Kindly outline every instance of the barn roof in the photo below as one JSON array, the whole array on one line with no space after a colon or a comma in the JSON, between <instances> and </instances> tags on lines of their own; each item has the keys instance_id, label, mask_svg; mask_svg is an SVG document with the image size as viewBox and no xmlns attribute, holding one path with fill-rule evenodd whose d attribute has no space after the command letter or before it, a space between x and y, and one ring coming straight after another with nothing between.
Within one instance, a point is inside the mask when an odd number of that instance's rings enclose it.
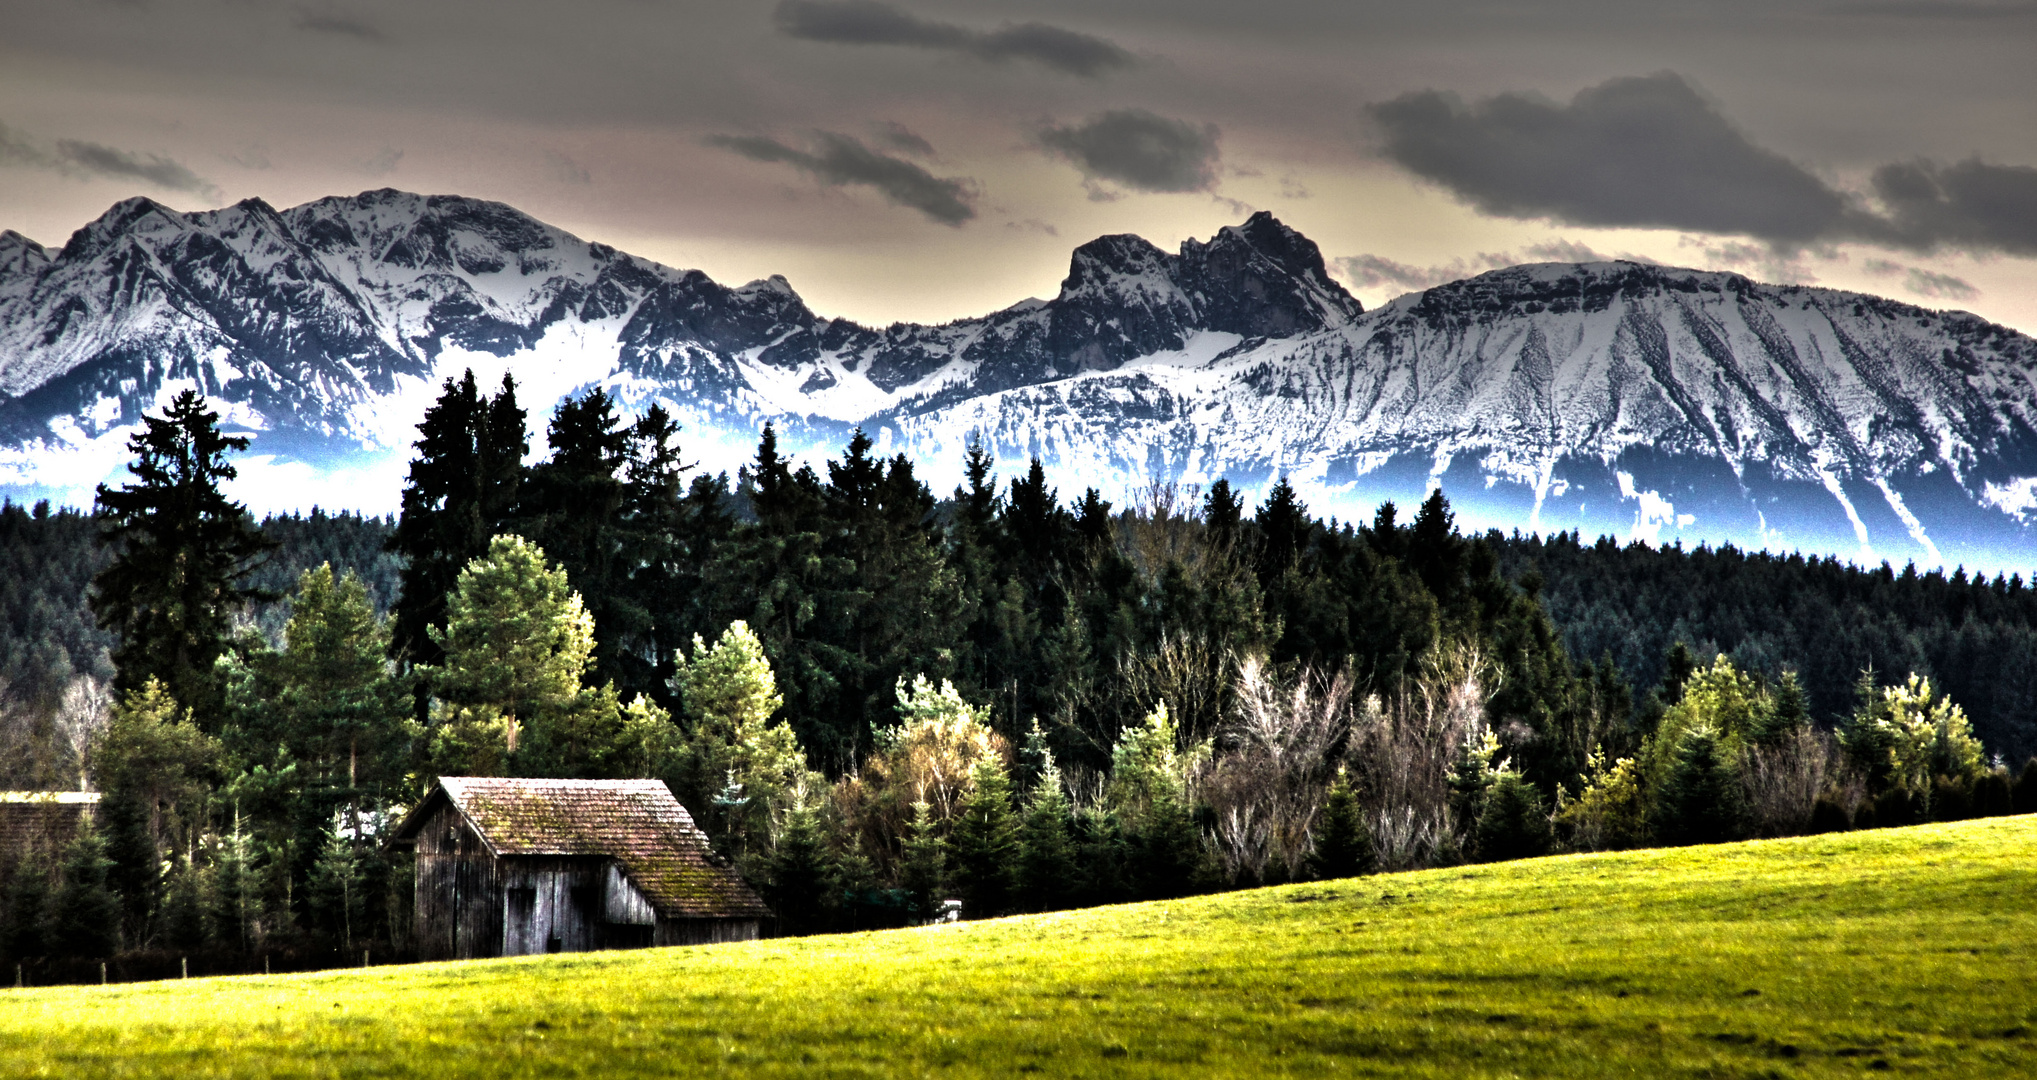
<instances>
[{"instance_id":1,"label":"barn roof","mask_svg":"<svg viewBox=\"0 0 2037 1080\"><path fill-rule=\"evenodd\" d=\"M398 844L413 842L440 798L448 799L471 823L495 856L604 856L613 859L662 916L677 918L763 918L771 914L756 893L722 860L713 854L706 836L662 781L442 777L433 791L408 816L394 837Z\"/></svg>"}]
</instances>

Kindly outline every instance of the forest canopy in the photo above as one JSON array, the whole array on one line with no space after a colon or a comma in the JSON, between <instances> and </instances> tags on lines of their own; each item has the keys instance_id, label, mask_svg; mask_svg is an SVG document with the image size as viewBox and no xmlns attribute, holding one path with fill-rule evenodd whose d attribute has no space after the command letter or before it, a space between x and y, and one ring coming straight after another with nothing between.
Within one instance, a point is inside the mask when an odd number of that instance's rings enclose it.
<instances>
[{"instance_id":1,"label":"forest canopy","mask_svg":"<svg viewBox=\"0 0 2037 1080\"><path fill-rule=\"evenodd\" d=\"M658 408L630 421L600 389L562 403L547 424L547 456L532 462L512 382L484 394L471 378L450 381L422 425L398 520L323 514L254 520L217 493L237 446L194 395L135 437L135 482L103 493L97 512L0 507L0 571L12 571L0 656L0 728L9 787L100 789L102 809L77 841L8 871L4 917L15 958L52 954L70 904L114 905L118 932L96 950L406 947L408 873L380 838L438 774L663 778L725 854L773 900L783 933L927 919L951 896L970 917L1356 872L1658 843L1700 842L2004 812L2037 796L2006 765L2036 748L2037 604L2021 580L1859 569L1828 560L1461 533L1440 490L1410 510L1386 503L1364 524L1318 518L1282 479L1254 506L1222 480L1204 490L1157 483L1123 505L1056 487L1043 463L1001 479L980 444L968 448L963 485L941 496L859 430L820 468L788 460L767 425L752 461L732 477L689 469L673 421ZM156 564L204 566L212 577L177 596Z\"/></svg>"}]
</instances>

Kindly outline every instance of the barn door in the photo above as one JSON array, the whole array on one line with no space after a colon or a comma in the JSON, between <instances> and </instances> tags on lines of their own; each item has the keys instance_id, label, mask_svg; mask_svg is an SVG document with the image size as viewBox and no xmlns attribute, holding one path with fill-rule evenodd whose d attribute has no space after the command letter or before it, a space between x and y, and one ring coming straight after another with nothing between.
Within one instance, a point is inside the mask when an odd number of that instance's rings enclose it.
<instances>
[{"instance_id":1,"label":"barn door","mask_svg":"<svg viewBox=\"0 0 2037 1080\"><path fill-rule=\"evenodd\" d=\"M537 938L536 889L531 887L512 887L505 890L504 939L502 954L506 956L527 955L544 952L543 944Z\"/></svg>"}]
</instances>

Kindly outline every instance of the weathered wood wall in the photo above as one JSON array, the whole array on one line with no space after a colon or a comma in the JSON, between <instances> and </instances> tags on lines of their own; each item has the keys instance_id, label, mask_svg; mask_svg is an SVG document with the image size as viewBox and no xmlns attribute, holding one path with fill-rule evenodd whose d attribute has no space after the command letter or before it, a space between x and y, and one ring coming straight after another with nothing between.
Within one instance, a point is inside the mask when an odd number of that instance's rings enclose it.
<instances>
[{"instance_id":1,"label":"weathered wood wall","mask_svg":"<svg viewBox=\"0 0 2037 1080\"><path fill-rule=\"evenodd\" d=\"M500 955L528 955L552 952L579 952L606 946L602 931L604 872L608 860L598 857L514 856L501 859L497 875L504 892L504 921Z\"/></svg>"},{"instance_id":2,"label":"weathered wood wall","mask_svg":"<svg viewBox=\"0 0 2037 1080\"><path fill-rule=\"evenodd\" d=\"M669 946L709 944L758 940L759 935L759 919L689 919L659 918L652 944L662 947Z\"/></svg>"},{"instance_id":3,"label":"weathered wood wall","mask_svg":"<svg viewBox=\"0 0 2037 1080\"><path fill-rule=\"evenodd\" d=\"M478 834L450 802L443 803L418 832L416 844L416 886L413 934L422 959L466 959L498 955L503 941L503 903L497 879L495 859Z\"/></svg>"}]
</instances>

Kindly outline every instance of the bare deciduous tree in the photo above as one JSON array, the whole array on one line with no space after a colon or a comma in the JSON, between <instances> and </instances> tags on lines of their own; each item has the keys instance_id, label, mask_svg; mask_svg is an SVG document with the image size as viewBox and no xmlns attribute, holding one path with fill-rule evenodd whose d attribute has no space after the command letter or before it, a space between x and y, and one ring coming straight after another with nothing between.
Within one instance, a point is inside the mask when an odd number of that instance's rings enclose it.
<instances>
[{"instance_id":1,"label":"bare deciduous tree","mask_svg":"<svg viewBox=\"0 0 2037 1080\"><path fill-rule=\"evenodd\" d=\"M1483 739L1486 733L1485 707L1494 689L1489 664L1474 645L1461 644L1436 650L1410 688L1388 705L1369 697L1355 713L1346 758L1366 811L1381 869L1402 869L1425 864L1445 836L1476 823L1452 822L1449 805L1451 768L1462 746Z\"/></svg>"},{"instance_id":2,"label":"bare deciduous tree","mask_svg":"<svg viewBox=\"0 0 2037 1080\"><path fill-rule=\"evenodd\" d=\"M1232 720L1218 737L1219 752L1199 777L1199 792L1215 812L1215 840L1232 879L1241 881L1290 879L1299 875L1311 847L1312 831L1335 775L1337 751L1349 733L1352 684L1345 674L1326 676L1305 669L1285 680L1256 655L1238 664Z\"/></svg>"}]
</instances>

